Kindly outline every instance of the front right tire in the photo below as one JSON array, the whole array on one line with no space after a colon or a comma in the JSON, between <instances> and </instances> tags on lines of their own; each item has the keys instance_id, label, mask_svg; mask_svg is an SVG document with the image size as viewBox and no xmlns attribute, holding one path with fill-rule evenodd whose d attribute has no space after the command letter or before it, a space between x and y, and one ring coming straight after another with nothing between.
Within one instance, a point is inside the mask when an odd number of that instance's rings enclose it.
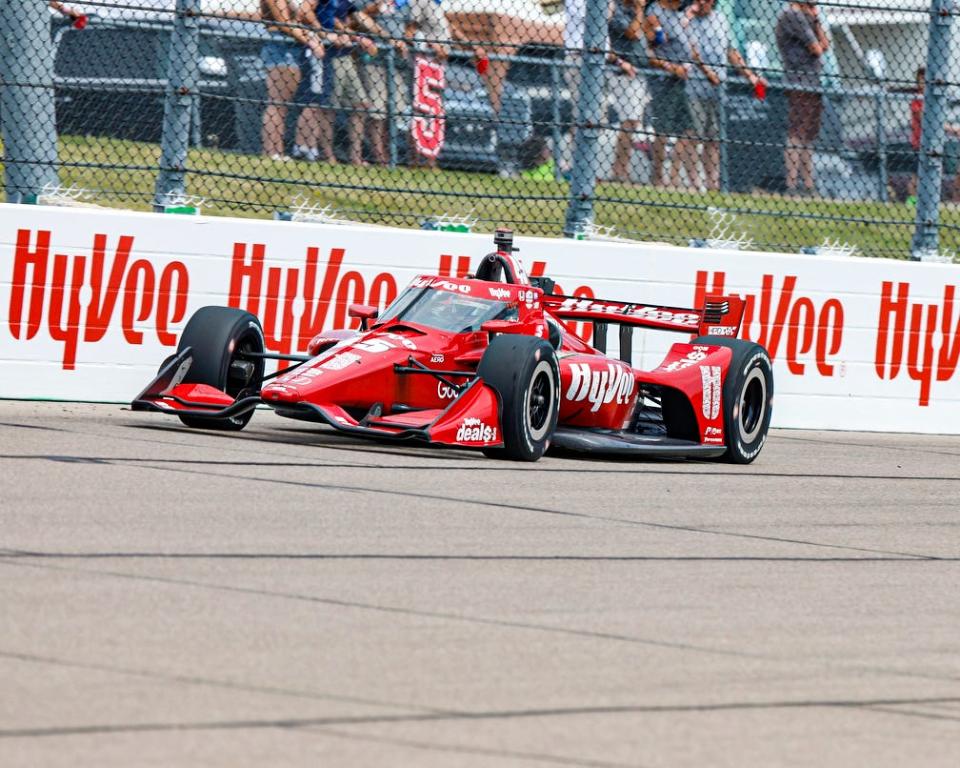
<instances>
[{"instance_id":1,"label":"front right tire","mask_svg":"<svg viewBox=\"0 0 960 768\"><path fill-rule=\"evenodd\" d=\"M752 462L759 454L765 443L772 414L774 386L771 360L765 349L758 344L742 340L711 336L696 338L692 343L731 348L732 356L723 386L724 428L727 450L723 460L737 464L747 464Z\"/></svg>"}]
</instances>

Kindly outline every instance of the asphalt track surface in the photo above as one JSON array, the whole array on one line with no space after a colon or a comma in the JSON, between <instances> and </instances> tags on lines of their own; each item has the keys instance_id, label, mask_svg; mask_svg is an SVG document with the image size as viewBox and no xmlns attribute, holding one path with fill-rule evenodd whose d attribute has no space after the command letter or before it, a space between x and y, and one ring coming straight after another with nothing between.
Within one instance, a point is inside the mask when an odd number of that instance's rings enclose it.
<instances>
[{"instance_id":1,"label":"asphalt track surface","mask_svg":"<svg viewBox=\"0 0 960 768\"><path fill-rule=\"evenodd\" d=\"M956 766L960 757L960 516L960 438L775 431L757 463L745 468L713 463L594 461L549 457L534 465L501 464L474 453L363 442L261 413L240 436L186 430L167 418L107 406L0 402L0 766L16 766L550 766Z\"/></svg>"}]
</instances>

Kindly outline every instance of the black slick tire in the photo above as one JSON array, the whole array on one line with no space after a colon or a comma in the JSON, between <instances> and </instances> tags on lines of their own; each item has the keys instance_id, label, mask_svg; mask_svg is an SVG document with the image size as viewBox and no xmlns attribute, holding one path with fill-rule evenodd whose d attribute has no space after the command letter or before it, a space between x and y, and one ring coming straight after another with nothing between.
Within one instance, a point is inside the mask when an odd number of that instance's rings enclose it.
<instances>
[{"instance_id":1,"label":"black slick tire","mask_svg":"<svg viewBox=\"0 0 960 768\"><path fill-rule=\"evenodd\" d=\"M560 377L558 361L553 347L545 340L529 336L503 334L494 337L485 352L478 367L479 378L498 393L501 405L502 448L483 450L487 456L518 461L537 461L549 447L559 416Z\"/></svg>"},{"instance_id":2,"label":"black slick tire","mask_svg":"<svg viewBox=\"0 0 960 768\"><path fill-rule=\"evenodd\" d=\"M737 464L749 464L758 456L765 443L772 414L774 387L772 365L766 350L758 344L742 340L711 336L696 338L692 343L730 348L733 356L722 389L727 451L722 460Z\"/></svg>"},{"instance_id":3,"label":"black slick tire","mask_svg":"<svg viewBox=\"0 0 960 768\"><path fill-rule=\"evenodd\" d=\"M210 306L199 309L189 320L180 338L178 352L189 346L192 350L192 362L183 382L208 385L221 390L235 398L260 391L264 372L264 359L247 353L264 353L263 333L259 320L250 312L228 307ZM219 419L180 415L180 419L185 425L194 428L234 431L242 430L254 415L252 409L237 416Z\"/></svg>"}]
</instances>

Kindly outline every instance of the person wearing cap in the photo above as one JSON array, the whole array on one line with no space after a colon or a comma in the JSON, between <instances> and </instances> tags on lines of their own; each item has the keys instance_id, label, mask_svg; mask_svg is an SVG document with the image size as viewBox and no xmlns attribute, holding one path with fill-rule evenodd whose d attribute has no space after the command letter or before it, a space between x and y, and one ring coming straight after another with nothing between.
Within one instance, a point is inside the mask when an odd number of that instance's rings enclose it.
<instances>
[{"instance_id":1,"label":"person wearing cap","mask_svg":"<svg viewBox=\"0 0 960 768\"><path fill-rule=\"evenodd\" d=\"M687 88L694 130L698 139L703 142L702 160L707 190L720 190L720 98L727 76L727 62L756 89L763 79L749 69L743 57L733 44L730 27L724 15L714 12L716 0L699 0L692 8L692 14L688 26L692 44L694 64L687 84Z\"/></svg>"},{"instance_id":2,"label":"person wearing cap","mask_svg":"<svg viewBox=\"0 0 960 768\"><path fill-rule=\"evenodd\" d=\"M775 30L776 40L784 71L785 90L788 104L787 139L784 155L786 174L786 194L813 195L815 191L813 148L820 131L823 105L820 89L820 76L822 69L822 57L830 46L830 42L820 21L816 0L794 0L783 9L778 17ZM797 187L799 179L803 187Z\"/></svg>"}]
</instances>

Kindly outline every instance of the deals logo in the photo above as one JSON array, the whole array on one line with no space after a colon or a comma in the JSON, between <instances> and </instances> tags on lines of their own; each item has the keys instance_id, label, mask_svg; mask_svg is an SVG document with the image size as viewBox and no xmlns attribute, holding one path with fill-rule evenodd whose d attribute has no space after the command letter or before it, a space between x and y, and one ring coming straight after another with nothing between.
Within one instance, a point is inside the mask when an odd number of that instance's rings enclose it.
<instances>
[{"instance_id":1,"label":"deals logo","mask_svg":"<svg viewBox=\"0 0 960 768\"><path fill-rule=\"evenodd\" d=\"M608 363L605 370L595 370L586 363L577 363L570 366L572 377L570 386L566 394L567 399L574 402L586 401L592 404L591 412L597 412L602 405L616 401L619 405L629 402L634 389L634 377L630 369L616 363Z\"/></svg>"},{"instance_id":2,"label":"deals logo","mask_svg":"<svg viewBox=\"0 0 960 768\"><path fill-rule=\"evenodd\" d=\"M497 428L488 425L478 418L468 418L464 419L459 428L456 435L457 442L466 443L491 443L497 441Z\"/></svg>"}]
</instances>

